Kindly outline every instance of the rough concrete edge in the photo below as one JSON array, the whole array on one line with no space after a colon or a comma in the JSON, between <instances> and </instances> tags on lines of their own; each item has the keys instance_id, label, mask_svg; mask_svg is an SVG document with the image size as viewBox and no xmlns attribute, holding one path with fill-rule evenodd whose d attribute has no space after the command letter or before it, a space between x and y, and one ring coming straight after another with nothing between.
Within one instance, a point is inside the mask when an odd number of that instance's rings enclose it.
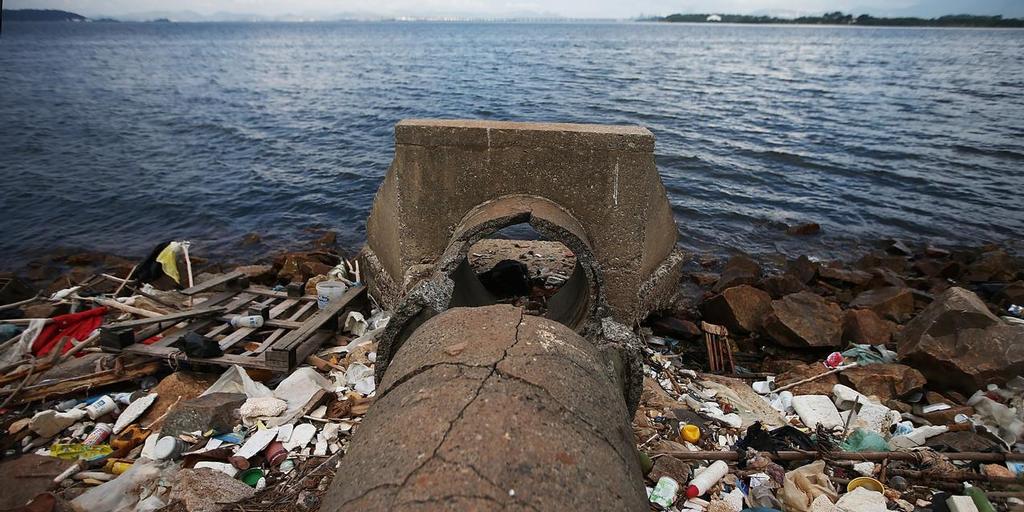
<instances>
[{"instance_id":1,"label":"rough concrete edge","mask_svg":"<svg viewBox=\"0 0 1024 512\"><path fill-rule=\"evenodd\" d=\"M683 266L687 259L686 253L677 246L660 264L646 281L642 283L637 292L637 315L646 315L653 311L661 310L671 305L682 276ZM630 320L636 322L642 321L644 318L635 318Z\"/></svg>"},{"instance_id":2,"label":"rough concrete edge","mask_svg":"<svg viewBox=\"0 0 1024 512\"><path fill-rule=\"evenodd\" d=\"M611 377L620 385L626 405L628 416L627 421L631 422L639 404L643 386L643 369L641 348L643 341L632 329L609 316L601 319L594 331L588 334L587 339L591 341L596 345L604 359Z\"/></svg>"},{"instance_id":3,"label":"rough concrete edge","mask_svg":"<svg viewBox=\"0 0 1024 512\"><path fill-rule=\"evenodd\" d=\"M380 305L384 310L394 310L398 307L401 291L383 266L377 255L367 243L361 250L357 256L360 265L362 277L369 293Z\"/></svg>"}]
</instances>

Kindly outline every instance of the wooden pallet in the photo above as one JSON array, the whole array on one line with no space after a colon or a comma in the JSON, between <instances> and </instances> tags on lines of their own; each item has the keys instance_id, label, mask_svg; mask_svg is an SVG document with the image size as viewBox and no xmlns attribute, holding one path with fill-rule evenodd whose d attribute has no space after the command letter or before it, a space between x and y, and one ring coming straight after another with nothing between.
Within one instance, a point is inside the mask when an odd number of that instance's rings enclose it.
<instances>
[{"instance_id":1,"label":"wooden pallet","mask_svg":"<svg viewBox=\"0 0 1024 512\"><path fill-rule=\"evenodd\" d=\"M229 290L215 293L193 309L167 315L112 324L101 329L101 344L106 350L156 357L173 361L225 365L236 365L279 372L289 372L302 362L322 344L334 336L347 310L360 305L365 295L365 286L352 287L340 298L331 302L326 309L318 310L315 296L290 296L286 293L241 283L227 279L210 286L202 285L186 290L190 296L223 284ZM210 358L190 358L175 345L191 331L217 341L224 355ZM264 325L259 328L232 328L229 322L232 316L252 314L264 316ZM158 334L163 337L149 345L140 342Z\"/></svg>"}]
</instances>

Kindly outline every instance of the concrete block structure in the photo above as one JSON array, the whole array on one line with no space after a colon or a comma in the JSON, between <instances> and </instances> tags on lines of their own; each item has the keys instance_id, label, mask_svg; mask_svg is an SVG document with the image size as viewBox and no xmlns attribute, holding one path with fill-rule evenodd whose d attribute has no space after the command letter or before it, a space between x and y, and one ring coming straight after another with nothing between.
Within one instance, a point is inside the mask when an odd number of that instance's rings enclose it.
<instances>
[{"instance_id":1,"label":"concrete block structure","mask_svg":"<svg viewBox=\"0 0 1024 512\"><path fill-rule=\"evenodd\" d=\"M579 260L570 283L553 302L565 304L564 308L553 307L549 317L577 329L588 319L609 316L629 326L663 304L675 291L683 258L676 248L677 229L654 159L654 135L643 127L570 124L451 120L403 120L395 128L395 157L377 194L367 225L367 242L362 254L370 292L388 309L398 308L402 299L425 280L453 278L456 282L444 289L438 308L485 305L471 301L473 284L457 284L470 245L511 224L528 223L544 237L560 241L573 251Z\"/></svg>"}]
</instances>

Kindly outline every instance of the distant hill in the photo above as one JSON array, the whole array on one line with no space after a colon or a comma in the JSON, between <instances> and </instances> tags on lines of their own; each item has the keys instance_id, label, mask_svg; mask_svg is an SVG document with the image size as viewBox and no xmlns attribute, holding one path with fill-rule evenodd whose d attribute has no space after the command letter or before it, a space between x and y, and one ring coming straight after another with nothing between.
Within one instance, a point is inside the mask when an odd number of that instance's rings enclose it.
<instances>
[{"instance_id":1,"label":"distant hill","mask_svg":"<svg viewBox=\"0 0 1024 512\"><path fill-rule=\"evenodd\" d=\"M87 18L78 14L70 12L58 10L25 9L13 10L5 9L1 12L4 21L87 21Z\"/></svg>"}]
</instances>

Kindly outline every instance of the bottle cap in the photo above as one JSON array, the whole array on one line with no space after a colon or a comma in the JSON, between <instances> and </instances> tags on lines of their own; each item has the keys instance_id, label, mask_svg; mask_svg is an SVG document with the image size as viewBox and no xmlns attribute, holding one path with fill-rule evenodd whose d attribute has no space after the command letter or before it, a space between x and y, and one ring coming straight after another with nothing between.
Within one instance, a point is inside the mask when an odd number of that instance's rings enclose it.
<instances>
[{"instance_id":1,"label":"bottle cap","mask_svg":"<svg viewBox=\"0 0 1024 512\"><path fill-rule=\"evenodd\" d=\"M698 497L700 494L698 487L694 485L689 485L686 490L686 495L687 499L692 499Z\"/></svg>"}]
</instances>

